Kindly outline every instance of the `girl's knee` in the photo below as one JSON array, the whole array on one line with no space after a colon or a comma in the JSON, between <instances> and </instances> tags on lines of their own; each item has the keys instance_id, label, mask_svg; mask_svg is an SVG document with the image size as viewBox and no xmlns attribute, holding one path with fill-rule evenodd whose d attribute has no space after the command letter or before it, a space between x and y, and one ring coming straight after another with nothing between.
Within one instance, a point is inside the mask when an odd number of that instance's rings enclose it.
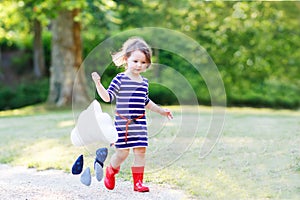
<instances>
[{"instance_id":1,"label":"girl's knee","mask_svg":"<svg viewBox=\"0 0 300 200\"><path fill-rule=\"evenodd\" d=\"M145 160L146 148L135 148L134 151L134 166L145 166Z\"/></svg>"},{"instance_id":2,"label":"girl's knee","mask_svg":"<svg viewBox=\"0 0 300 200\"><path fill-rule=\"evenodd\" d=\"M146 148L144 147L137 147L139 148L134 148L134 150L133 150L135 155L138 156L144 156L146 152Z\"/></svg>"},{"instance_id":3,"label":"girl's knee","mask_svg":"<svg viewBox=\"0 0 300 200\"><path fill-rule=\"evenodd\" d=\"M123 160L127 158L129 154L129 149L119 149L116 151L116 155L118 158Z\"/></svg>"}]
</instances>

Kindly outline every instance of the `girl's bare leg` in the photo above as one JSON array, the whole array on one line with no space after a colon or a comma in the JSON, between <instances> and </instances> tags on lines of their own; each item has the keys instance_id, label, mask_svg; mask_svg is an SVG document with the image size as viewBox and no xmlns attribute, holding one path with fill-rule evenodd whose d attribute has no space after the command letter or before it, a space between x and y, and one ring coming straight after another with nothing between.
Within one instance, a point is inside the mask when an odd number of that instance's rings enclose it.
<instances>
[{"instance_id":1,"label":"girl's bare leg","mask_svg":"<svg viewBox=\"0 0 300 200\"><path fill-rule=\"evenodd\" d=\"M121 164L125 161L129 154L129 149L116 149L116 151L111 158L111 166L116 169L120 167Z\"/></svg>"},{"instance_id":2,"label":"girl's bare leg","mask_svg":"<svg viewBox=\"0 0 300 200\"><path fill-rule=\"evenodd\" d=\"M145 166L145 159L146 151L146 147L138 147L133 149L134 155L134 162L133 166Z\"/></svg>"}]
</instances>

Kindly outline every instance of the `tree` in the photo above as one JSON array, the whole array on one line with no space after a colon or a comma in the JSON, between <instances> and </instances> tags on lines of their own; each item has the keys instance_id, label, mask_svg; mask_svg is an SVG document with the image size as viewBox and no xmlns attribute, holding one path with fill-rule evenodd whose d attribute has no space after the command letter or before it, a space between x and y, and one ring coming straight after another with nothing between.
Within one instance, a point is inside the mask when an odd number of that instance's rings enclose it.
<instances>
[{"instance_id":1,"label":"tree","mask_svg":"<svg viewBox=\"0 0 300 200\"><path fill-rule=\"evenodd\" d=\"M60 106L70 105L72 101L78 103L84 103L88 101L88 97L85 88L84 71L79 69L82 62L82 50L81 37L80 33L81 29L80 22L76 21L76 17L78 17L80 10L78 7L71 7L71 9L65 8L61 9L57 14L56 18L52 20L52 45L51 56L50 79L50 90L49 92L48 103L53 104ZM80 78L76 85L74 85L74 81L76 76ZM76 94L72 91L76 89Z\"/></svg>"},{"instance_id":2,"label":"tree","mask_svg":"<svg viewBox=\"0 0 300 200\"><path fill-rule=\"evenodd\" d=\"M43 46L42 35L42 26L40 21L36 19L33 20L34 28L34 40L33 44L34 56L34 63L33 61L34 68L34 72L35 76L39 78L44 76L46 72L45 59Z\"/></svg>"},{"instance_id":3,"label":"tree","mask_svg":"<svg viewBox=\"0 0 300 200\"><path fill-rule=\"evenodd\" d=\"M91 13L101 18L100 21L101 29L103 24L109 26L107 29L112 29L117 28L111 21L118 20L114 17L114 13L109 10L115 6L114 1L82 0L77 1L56 1L54 8L57 16L52 22L52 42L50 76L50 88L48 100L48 103L57 105L58 106L70 105L72 102L76 104L85 104L89 99L86 89L87 87L84 72L84 67L80 67L82 62L82 53L81 30L81 23L88 24L90 19L100 20L98 18L91 15ZM91 29L96 36L101 30L102 38L106 29L99 30L99 26L97 32L94 32L94 28ZM95 22L92 27L96 24L100 22ZM74 84L75 78L76 76L76 84Z\"/></svg>"},{"instance_id":4,"label":"tree","mask_svg":"<svg viewBox=\"0 0 300 200\"><path fill-rule=\"evenodd\" d=\"M39 28L52 29L52 44L50 86L48 102L57 105L69 104L73 95L75 101L82 101L87 98L84 91L85 83L83 73L78 71L82 58L80 47L83 46L83 55L87 55L94 47L110 36L128 29L143 27L162 27L183 32L194 39L207 50L218 67L222 76L227 93L228 103L232 105L265 106L272 106L297 107L299 103L299 65L300 61L299 50L299 16L300 2L243 2L232 2L216 1L210 2L190 0L184 1L177 0L171 1L154 0L150 1L128 0L82 0L72 1L50 0L8 0L0 2L0 42L8 47L17 48L27 48L32 40L28 35L36 30L35 36L36 42L43 31ZM184 59L170 53L154 49L154 60L172 67L188 78L197 93L199 99L203 100L204 92L199 90L199 85L203 84L196 73L190 70L189 63L185 63ZM74 96L73 87L75 74L79 74L79 83L75 89L81 91ZM150 40L161 35L150 35L145 40ZM154 72L155 76L159 76L161 72L158 67ZM36 20L36 28L28 23ZM42 44L37 42L34 49L38 49ZM80 33L85 41L81 44ZM24 15L23 10L28 7ZM165 41L171 44L174 41ZM53 19L51 24L49 18ZM111 67L111 71L116 69Z\"/></svg>"},{"instance_id":5,"label":"tree","mask_svg":"<svg viewBox=\"0 0 300 200\"><path fill-rule=\"evenodd\" d=\"M28 0L24 1L20 1L18 3L23 6L21 6L22 14L20 14L24 16L24 19L26 19L30 22L31 26L31 30L33 33L33 72L35 77L40 78L45 76L46 74L45 56L44 54L43 41L42 36L43 30L43 26L49 23L49 20L47 19L47 15L51 12L47 9L49 9L49 5L42 1Z\"/></svg>"}]
</instances>

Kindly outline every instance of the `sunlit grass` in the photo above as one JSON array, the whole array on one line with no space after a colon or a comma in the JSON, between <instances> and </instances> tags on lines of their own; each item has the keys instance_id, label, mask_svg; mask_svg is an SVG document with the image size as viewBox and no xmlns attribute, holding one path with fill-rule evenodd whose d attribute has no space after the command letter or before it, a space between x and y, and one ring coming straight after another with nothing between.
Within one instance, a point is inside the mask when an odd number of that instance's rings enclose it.
<instances>
[{"instance_id":1,"label":"sunlit grass","mask_svg":"<svg viewBox=\"0 0 300 200\"><path fill-rule=\"evenodd\" d=\"M27 115L38 113L43 113L47 112L47 111L46 107L42 104L43 105L28 106L23 108L10 110L2 111L0 111L0 117L14 116L18 116Z\"/></svg>"},{"instance_id":2,"label":"sunlit grass","mask_svg":"<svg viewBox=\"0 0 300 200\"><path fill-rule=\"evenodd\" d=\"M31 145L24 148L19 156L14 159L13 163L19 165L26 165L29 167L44 168L48 168L45 166L48 166L52 168L62 169L66 169L70 166L65 166L65 164L67 164L70 159L65 156L70 150L70 145L63 144L61 140L55 139L45 139L43 140L37 141L35 142Z\"/></svg>"},{"instance_id":3,"label":"sunlit grass","mask_svg":"<svg viewBox=\"0 0 300 200\"><path fill-rule=\"evenodd\" d=\"M55 106L48 105L43 103L44 104L33 105L11 110L0 111L0 117L25 116L36 114L41 114L51 112L59 112L66 111L70 110L70 106L65 107L63 108L59 108Z\"/></svg>"},{"instance_id":4,"label":"sunlit grass","mask_svg":"<svg viewBox=\"0 0 300 200\"><path fill-rule=\"evenodd\" d=\"M160 184L170 184L182 189L201 199L295 199L299 197L300 163L300 151L299 112L284 110L241 108L243 109L231 108L226 110L226 120L223 133L213 151L206 158L200 158L200 149L206 135L205 130L209 124L211 108L205 107L196 108L191 106L170 106L174 113L175 119L171 121L163 121L159 115L149 113L149 130L160 129L160 133L150 138L147 159L145 181ZM73 147L70 140L70 133L74 125L73 113L69 108L62 111L56 110L49 110L41 105L12 111L0 112L0 162L36 168L40 170L56 168L69 172L74 161L81 154L85 155L85 166L93 168L94 154L95 147ZM201 114L199 133L195 138L189 136L185 138L185 133L177 133L177 125L182 122L178 118L183 114L188 120L198 116L198 108ZM176 158L170 151L165 152L164 145L172 143L169 139L176 136L181 138L175 142L174 148L180 148L182 144L191 144L178 160L165 167L165 160ZM118 177L127 180L131 180L130 167L133 161L133 157L131 153L129 157L125 162ZM186 120L184 125L190 128L194 125L192 121ZM111 113L111 107L105 105L103 110ZM108 160L114 151L113 148L109 148L109 155ZM161 130L158 124L166 125ZM151 172L151 168L158 169Z\"/></svg>"}]
</instances>

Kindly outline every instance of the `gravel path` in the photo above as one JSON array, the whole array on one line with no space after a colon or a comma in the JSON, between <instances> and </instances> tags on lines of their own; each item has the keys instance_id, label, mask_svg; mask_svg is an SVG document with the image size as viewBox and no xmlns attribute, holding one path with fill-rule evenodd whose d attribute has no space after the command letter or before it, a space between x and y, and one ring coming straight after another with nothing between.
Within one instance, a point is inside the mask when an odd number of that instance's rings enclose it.
<instances>
[{"instance_id":1,"label":"gravel path","mask_svg":"<svg viewBox=\"0 0 300 200\"><path fill-rule=\"evenodd\" d=\"M162 186L151 184L147 184L150 188L150 193L142 193L134 192L132 188L132 183L128 181L123 181L117 178L116 188L112 191L107 190L103 184L103 179L100 183L93 176L92 184L88 187L80 183L80 176L76 176L57 170L52 170L38 171L35 169L28 169L24 167L12 167L8 165L0 165L0 197L4 200L53 200L76 200L115 199L121 200L124 199L128 200L137 199L141 200L146 199L154 200L165 199L190 199L181 191L175 190L168 186Z\"/></svg>"}]
</instances>

